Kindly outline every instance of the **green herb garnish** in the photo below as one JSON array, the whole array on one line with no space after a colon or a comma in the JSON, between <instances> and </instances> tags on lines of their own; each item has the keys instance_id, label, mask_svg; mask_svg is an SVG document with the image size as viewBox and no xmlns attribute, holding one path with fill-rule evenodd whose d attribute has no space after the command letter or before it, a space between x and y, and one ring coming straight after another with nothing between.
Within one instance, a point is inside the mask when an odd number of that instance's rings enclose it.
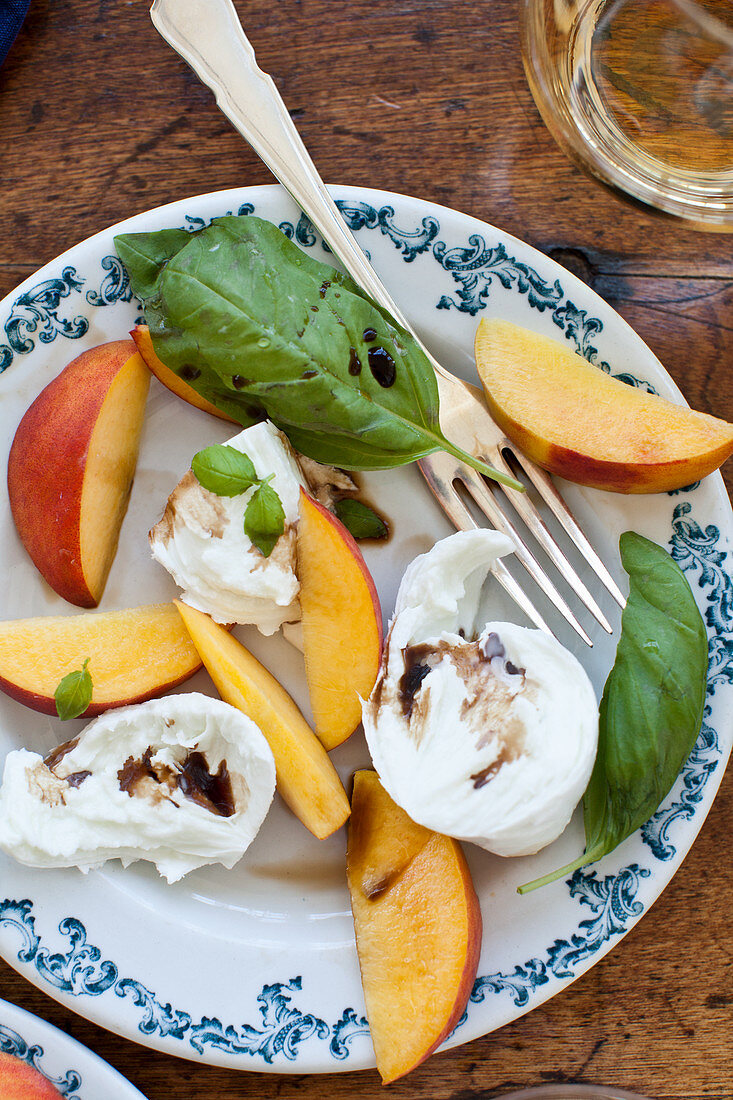
<instances>
[{"instance_id":1,"label":"green herb garnish","mask_svg":"<svg viewBox=\"0 0 733 1100\"><path fill-rule=\"evenodd\" d=\"M269 484L270 477L260 484L248 503L244 519L244 531L254 545L258 547L265 557L269 557L278 539L283 533L285 516L281 501L277 493Z\"/></svg>"},{"instance_id":2,"label":"green herb garnish","mask_svg":"<svg viewBox=\"0 0 733 1100\"><path fill-rule=\"evenodd\" d=\"M200 484L205 488L216 495L228 497L242 494L253 485L259 483L254 465L247 455L228 445L212 445L198 452L192 460L192 470Z\"/></svg>"},{"instance_id":3,"label":"green herb garnish","mask_svg":"<svg viewBox=\"0 0 733 1100\"><path fill-rule=\"evenodd\" d=\"M381 539L388 537L389 531L386 523L372 508L358 500L352 499L344 499L335 503L334 508L335 514L355 539L364 539L368 538Z\"/></svg>"},{"instance_id":4,"label":"green herb garnish","mask_svg":"<svg viewBox=\"0 0 733 1100\"><path fill-rule=\"evenodd\" d=\"M445 450L491 477L521 489L518 482L484 464L445 439L439 425L439 395L433 368L413 338L370 300L352 279L305 254L272 224L252 216L228 216L194 233L177 230L116 236L116 248L130 276L133 293L141 300L157 355L204 397L246 427L267 416L287 434L296 449L320 462L350 469L388 468L405 464L438 450Z\"/></svg>"},{"instance_id":5,"label":"green herb garnish","mask_svg":"<svg viewBox=\"0 0 733 1100\"><path fill-rule=\"evenodd\" d=\"M707 638L704 624L689 584L679 566L663 548L633 532L626 532L620 539L621 561L630 578L630 594L622 618L622 631L613 668L607 680L600 707L599 742L595 765L583 799L586 845L584 854L564 867L519 888L520 894L542 886L608 854L652 816L671 788L700 731L705 700L707 673Z\"/></svg>"},{"instance_id":6,"label":"green herb garnish","mask_svg":"<svg viewBox=\"0 0 733 1100\"><path fill-rule=\"evenodd\" d=\"M54 694L57 713L60 719L65 720L76 718L83 714L87 709L91 701L93 688L92 677L88 670L89 660L88 656L84 661L81 669L70 672L62 678Z\"/></svg>"},{"instance_id":7,"label":"green herb garnish","mask_svg":"<svg viewBox=\"0 0 733 1100\"><path fill-rule=\"evenodd\" d=\"M274 473L263 479L258 478L254 465L248 455L230 446L216 444L196 453L191 464L194 475L203 487L216 495L230 497L240 495L254 486L258 486L247 503L244 516L244 532L265 557L269 557L277 541L284 531L285 514L279 495L269 483L273 478Z\"/></svg>"}]
</instances>

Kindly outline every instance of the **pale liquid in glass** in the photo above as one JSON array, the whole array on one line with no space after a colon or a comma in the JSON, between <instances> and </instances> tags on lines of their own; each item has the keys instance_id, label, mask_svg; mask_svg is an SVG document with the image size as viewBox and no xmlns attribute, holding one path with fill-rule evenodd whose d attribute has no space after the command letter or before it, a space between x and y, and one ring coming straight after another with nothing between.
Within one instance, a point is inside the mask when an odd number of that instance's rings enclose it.
<instances>
[{"instance_id":1,"label":"pale liquid in glass","mask_svg":"<svg viewBox=\"0 0 733 1100\"><path fill-rule=\"evenodd\" d=\"M661 193L672 192L722 212L733 211L733 0L544 0L565 40L562 58L555 52L554 91L564 101L586 145L596 150L597 158L620 166L618 175L610 181L634 194L634 186L626 187L624 180L640 175Z\"/></svg>"},{"instance_id":2,"label":"pale liquid in glass","mask_svg":"<svg viewBox=\"0 0 733 1100\"><path fill-rule=\"evenodd\" d=\"M633 143L672 168L706 174L733 171L733 3L729 0L710 1L698 6L699 18L664 0L619 0L605 5L592 37L588 82L593 85L610 122ZM730 30L731 41L725 41L725 30ZM720 25L706 19L710 14Z\"/></svg>"}]
</instances>

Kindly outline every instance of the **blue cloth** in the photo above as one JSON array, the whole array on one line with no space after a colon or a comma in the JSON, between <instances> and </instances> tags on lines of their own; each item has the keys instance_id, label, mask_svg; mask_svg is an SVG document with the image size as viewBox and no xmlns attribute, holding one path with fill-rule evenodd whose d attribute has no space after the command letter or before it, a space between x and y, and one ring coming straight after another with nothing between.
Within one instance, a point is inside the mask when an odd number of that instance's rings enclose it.
<instances>
[{"instance_id":1,"label":"blue cloth","mask_svg":"<svg viewBox=\"0 0 733 1100\"><path fill-rule=\"evenodd\" d=\"M0 65L2 64L18 33L28 11L30 0L0 0Z\"/></svg>"}]
</instances>

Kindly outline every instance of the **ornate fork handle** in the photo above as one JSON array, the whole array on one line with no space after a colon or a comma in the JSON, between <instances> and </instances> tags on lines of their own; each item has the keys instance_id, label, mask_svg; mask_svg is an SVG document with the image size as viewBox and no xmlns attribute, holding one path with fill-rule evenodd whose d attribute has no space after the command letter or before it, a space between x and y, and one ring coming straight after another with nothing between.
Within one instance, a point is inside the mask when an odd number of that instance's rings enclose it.
<instances>
[{"instance_id":1,"label":"ornate fork handle","mask_svg":"<svg viewBox=\"0 0 733 1100\"><path fill-rule=\"evenodd\" d=\"M257 64L253 49L242 28L231 0L154 0L150 15L157 30L191 66L202 81L214 91L219 108L251 145L322 235L347 271L374 300L389 311L401 325L414 335L413 331L348 229L321 179L273 81ZM431 356L431 363L442 374L442 369Z\"/></svg>"},{"instance_id":2,"label":"ornate fork handle","mask_svg":"<svg viewBox=\"0 0 733 1100\"><path fill-rule=\"evenodd\" d=\"M522 485L516 481L501 452L512 447L492 419L475 388L448 373L426 349L382 283L340 215L298 133L272 79L260 69L231 0L154 0L150 15L157 30L215 93L217 104L310 219L350 275L375 302L387 310L417 341L435 370L439 394L441 427L448 439L461 435L460 448L493 463L495 479L504 483L505 491L532 531L602 626L611 633L611 627L592 596L554 543L537 510L520 503ZM451 497L454 480L469 481L480 494L479 506L498 528L509 530L508 521L480 479L459 462L441 479L439 453L420 462L422 472L440 504L459 528L476 523L465 508L459 513ZM592 568L621 605L623 597L546 474L524 458L523 468ZM593 643L512 527L511 533L526 568L573 627L589 645ZM496 567L499 580L536 624L547 630L545 622L501 563Z\"/></svg>"}]
</instances>

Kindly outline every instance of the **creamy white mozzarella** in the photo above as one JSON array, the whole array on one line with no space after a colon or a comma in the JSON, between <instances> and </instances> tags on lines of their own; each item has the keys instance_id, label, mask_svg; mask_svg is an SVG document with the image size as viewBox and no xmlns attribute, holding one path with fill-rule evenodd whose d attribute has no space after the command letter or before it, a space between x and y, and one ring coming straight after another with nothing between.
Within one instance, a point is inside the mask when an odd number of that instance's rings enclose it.
<instances>
[{"instance_id":1,"label":"creamy white mozzarella","mask_svg":"<svg viewBox=\"0 0 733 1100\"><path fill-rule=\"evenodd\" d=\"M0 798L0 847L24 864L36 867L78 867L85 872L111 858L120 858L125 866L138 859L153 861L170 883L204 864L220 863L229 868L241 858L262 824L275 792L275 768L271 750L259 728L238 710L221 701L195 693L172 696L107 712L89 724L79 736L46 758L24 749L11 752L6 759Z\"/></svg>"},{"instance_id":2,"label":"creamy white mozzarella","mask_svg":"<svg viewBox=\"0 0 733 1100\"><path fill-rule=\"evenodd\" d=\"M476 844L505 857L534 853L554 840L566 826L591 774L597 745L597 705L592 686L579 661L554 639L542 632L503 622L476 623L481 591L492 562L513 548L508 539L494 532L479 530L454 534L411 563L402 581L377 685L363 708L364 726L374 765L388 793L415 821L434 830Z\"/></svg>"},{"instance_id":3,"label":"creamy white mozzarella","mask_svg":"<svg viewBox=\"0 0 733 1100\"><path fill-rule=\"evenodd\" d=\"M149 533L152 556L166 568L183 591L182 600L222 623L255 624L264 635L275 633L283 623L300 619L299 584L295 570L297 525L300 486L305 484L287 438L269 422L262 422L244 430L225 444L249 455L260 479L275 474L271 484L281 499L285 515L285 530L266 559L244 532L244 513L255 487L236 497L221 497L204 489L189 470L171 495L162 518Z\"/></svg>"}]
</instances>

